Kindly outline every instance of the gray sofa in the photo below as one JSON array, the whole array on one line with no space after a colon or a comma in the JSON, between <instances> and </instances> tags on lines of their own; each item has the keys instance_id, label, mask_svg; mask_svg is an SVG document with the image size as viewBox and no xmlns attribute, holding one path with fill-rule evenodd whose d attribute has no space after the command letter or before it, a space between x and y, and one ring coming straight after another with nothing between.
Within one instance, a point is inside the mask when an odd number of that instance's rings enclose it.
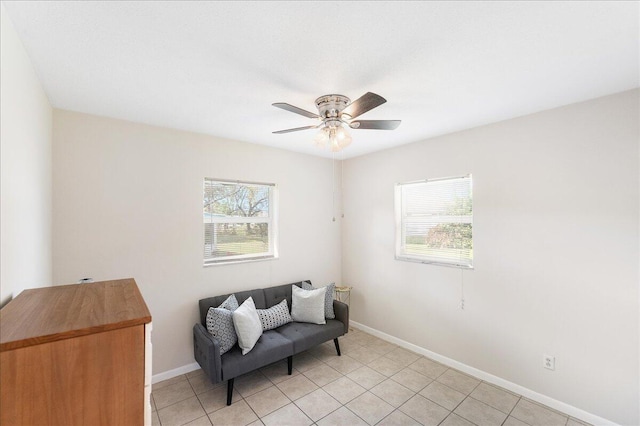
<instances>
[{"instance_id":1,"label":"gray sofa","mask_svg":"<svg viewBox=\"0 0 640 426\"><path fill-rule=\"evenodd\" d=\"M214 384L227 381L227 405L231 405L232 399L234 378L249 372L286 358L288 362L288 374L291 375L294 355L333 339L339 357L340 351L338 338L348 332L349 322L349 314L348 305L334 300L335 319L327 319L324 325L294 322L286 324L273 330L265 331L249 354L243 355L237 344L221 356L219 342L206 330L206 316L210 307L218 307L230 294L226 294L199 300L200 322L193 326L194 354L196 360ZM302 282L234 293L240 305L251 295L257 309L266 309L275 305L286 298L290 311L292 299L292 285L302 286Z\"/></svg>"}]
</instances>

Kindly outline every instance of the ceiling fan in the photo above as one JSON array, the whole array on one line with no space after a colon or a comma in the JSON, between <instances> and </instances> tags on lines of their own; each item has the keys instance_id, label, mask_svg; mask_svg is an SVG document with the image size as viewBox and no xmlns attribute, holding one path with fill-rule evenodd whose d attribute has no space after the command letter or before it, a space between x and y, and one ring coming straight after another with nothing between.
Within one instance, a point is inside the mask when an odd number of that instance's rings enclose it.
<instances>
[{"instance_id":1,"label":"ceiling fan","mask_svg":"<svg viewBox=\"0 0 640 426\"><path fill-rule=\"evenodd\" d=\"M303 130L321 128L313 141L322 148L328 144L332 152L339 151L349 145L352 139L343 124L353 129L392 130L400 126L401 120L354 120L359 116L385 103L386 99L372 92L368 92L353 102L346 96L335 94L325 95L316 99L315 103L318 110L317 114L286 103L274 103L273 106L311 118L321 120L318 124L272 132L276 134L280 134Z\"/></svg>"}]
</instances>

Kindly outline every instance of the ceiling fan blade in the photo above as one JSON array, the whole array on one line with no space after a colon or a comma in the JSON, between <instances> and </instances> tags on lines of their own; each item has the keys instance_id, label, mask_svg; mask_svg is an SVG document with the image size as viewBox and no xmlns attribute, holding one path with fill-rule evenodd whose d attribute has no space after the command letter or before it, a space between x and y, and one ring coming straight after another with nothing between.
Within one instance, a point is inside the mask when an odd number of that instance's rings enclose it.
<instances>
[{"instance_id":1,"label":"ceiling fan blade","mask_svg":"<svg viewBox=\"0 0 640 426\"><path fill-rule=\"evenodd\" d=\"M319 118L319 115L302 109L294 106L287 103L273 103L272 105L279 108L295 113L311 118Z\"/></svg>"},{"instance_id":2,"label":"ceiling fan blade","mask_svg":"<svg viewBox=\"0 0 640 426\"><path fill-rule=\"evenodd\" d=\"M349 124L351 128L356 129L368 129L389 130L393 130L397 128L400 124L402 120L357 120L353 121Z\"/></svg>"},{"instance_id":3,"label":"ceiling fan blade","mask_svg":"<svg viewBox=\"0 0 640 426\"><path fill-rule=\"evenodd\" d=\"M347 107L342 110L342 114L347 114L353 119L370 110L386 102L386 99L372 92L368 92L347 106Z\"/></svg>"},{"instance_id":4,"label":"ceiling fan blade","mask_svg":"<svg viewBox=\"0 0 640 426\"><path fill-rule=\"evenodd\" d=\"M298 131L310 129L313 129L319 127L322 123L319 125L314 125L301 127L288 129L285 130L275 131L271 133L275 134L280 134Z\"/></svg>"}]
</instances>

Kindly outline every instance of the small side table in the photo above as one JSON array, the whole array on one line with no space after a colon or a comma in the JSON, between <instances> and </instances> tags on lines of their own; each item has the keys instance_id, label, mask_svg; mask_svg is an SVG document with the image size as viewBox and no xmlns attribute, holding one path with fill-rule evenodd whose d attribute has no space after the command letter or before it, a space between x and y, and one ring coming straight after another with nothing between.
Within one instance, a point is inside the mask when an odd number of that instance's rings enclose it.
<instances>
[{"instance_id":1,"label":"small side table","mask_svg":"<svg viewBox=\"0 0 640 426\"><path fill-rule=\"evenodd\" d=\"M352 288L353 287L347 286L342 286L340 287L336 286L334 290L335 294L335 300L345 303L349 306L350 300L350 292Z\"/></svg>"}]
</instances>

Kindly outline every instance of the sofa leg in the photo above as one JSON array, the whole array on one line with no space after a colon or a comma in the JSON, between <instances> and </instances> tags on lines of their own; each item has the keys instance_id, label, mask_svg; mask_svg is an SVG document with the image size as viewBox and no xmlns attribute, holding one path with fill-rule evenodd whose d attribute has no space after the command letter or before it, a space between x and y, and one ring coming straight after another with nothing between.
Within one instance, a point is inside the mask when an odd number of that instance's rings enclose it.
<instances>
[{"instance_id":1,"label":"sofa leg","mask_svg":"<svg viewBox=\"0 0 640 426\"><path fill-rule=\"evenodd\" d=\"M335 338L334 341L335 346L337 353L338 356L341 356L340 346L339 345L338 338Z\"/></svg>"},{"instance_id":2,"label":"sofa leg","mask_svg":"<svg viewBox=\"0 0 640 426\"><path fill-rule=\"evenodd\" d=\"M233 388L234 382L234 378L228 380L227 399L227 404L228 406L232 404Z\"/></svg>"},{"instance_id":3,"label":"sofa leg","mask_svg":"<svg viewBox=\"0 0 640 426\"><path fill-rule=\"evenodd\" d=\"M293 356L289 356L287 359L288 367L288 375L292 375L292 370Z\"/></svg>"}]
</instances>

